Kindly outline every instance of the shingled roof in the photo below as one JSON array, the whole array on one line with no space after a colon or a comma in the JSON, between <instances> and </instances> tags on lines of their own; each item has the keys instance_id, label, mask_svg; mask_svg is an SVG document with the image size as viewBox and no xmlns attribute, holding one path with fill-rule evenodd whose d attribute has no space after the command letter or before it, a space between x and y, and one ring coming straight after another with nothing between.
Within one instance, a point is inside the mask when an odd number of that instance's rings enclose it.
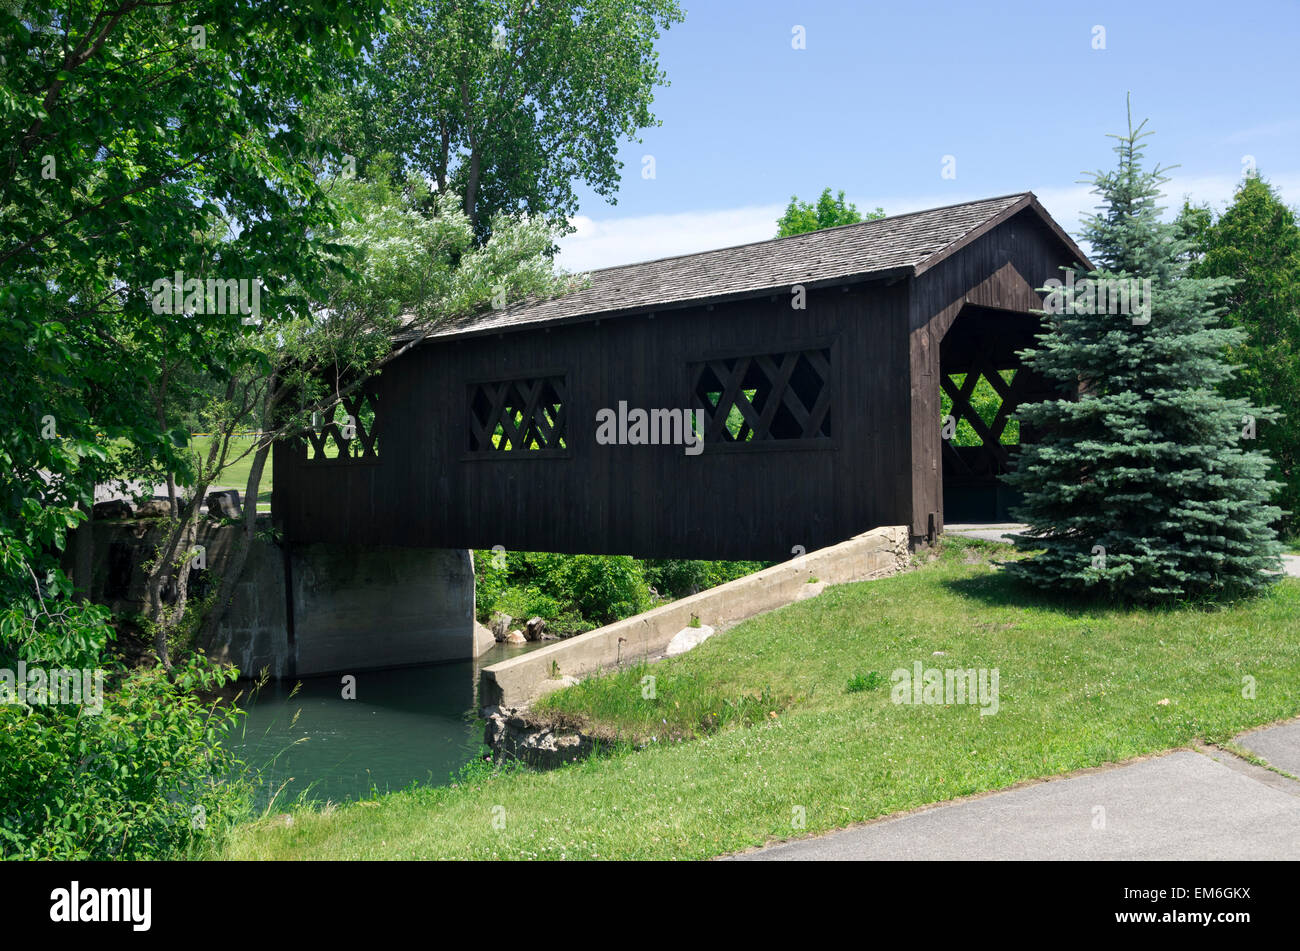
<instances>
[{"instance_id":1,"label":"shingled roof","mask_svg":"<svg viewBox=\"0 0 1300 951\"><path fill-rule=\"evenodd\" d=\"M539 325L654 310L751 296L800 284L808 287L866 277L918 274L956 248L1027 207L1033 207L1072 250L1079 251L1039 205L1033 193L1027 192L931 209L760 242L591 271L588 286L560 297L542 301L527 301L502 309L462 318L436 327L429 337L449 337L519 329Z\"/></svg>"}]
</instances>

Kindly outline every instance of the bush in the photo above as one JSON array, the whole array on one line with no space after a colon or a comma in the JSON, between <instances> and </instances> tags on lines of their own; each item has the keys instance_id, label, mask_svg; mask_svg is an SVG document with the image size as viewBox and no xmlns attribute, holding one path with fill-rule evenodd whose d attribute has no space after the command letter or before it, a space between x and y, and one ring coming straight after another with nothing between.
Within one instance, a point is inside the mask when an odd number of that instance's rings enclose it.
<instances>
[{"instance_id":1,"label":"bush","mask_svg":"<svg viewBox=\"0 0 1300 951\"><path fill-rule=\"evenodd\" d=\"M486 623L497 610L515 618L542 617L548 621L548 630L563 638L639 613L652 606L651 585L661 596L675 600L766 568L770 563L747 561L708 561L675 559L640 561L629 556L610 556L480 550L474 552L477 617Z\"/></svg>"},{"instance_id":2,"label":"bush","mask_svg":"<svg viewBox=\"0 0 1300 951\"><path fill-rule=\"evenodd\" d=\"M584 633L597 627L595 623L584 618L578 612L570 610L561 612L547 622L547 632L561 638L571 637Z\"/></svg>"},{"instance_id":3,"label":"bush","mask_svg":"<svg viewBox=\"0 0 1300 951\"><path fill-rule=\"evenodd\" d=\"M750 574L767 567L772 563L749 561L712 561L673 559L649 560L644 563L647 581L664 597L681 598Z\"/></svg>"},{"instance_id":4,"label":"bush","mask_svg":"<svg viewBox=\"0 0 1300 951\"><path fill-rule=\"evenodd\" d=\"M500 611L516 619L526 620L534 616L539 616L545 619L556 617L561 611L560 603L534 585L524 587L510 586L501 591L493 604L489 613Z\"/></svg>"},{"instance_id":5,"label":"bush","mask_svg":"<svg viewBox=\"0 0 1300 951\"><path fill-rule=\"evenodd\" d=\"M170 677L160 668L119 673L123 679L115 690L105 692L103 710L97 715L80 706L0 704L0 859L82 860L175 858L198 855L248 807L249 789L238 760L220 745L241 713L231 705L203 704L195 692L215 689L234 678L234 674L198 657L175 667Z\"/></svg>"},{"instance_id":6,"label":"bush","mask_svg":"<svg viewBox=\"0 0 1300 951\"><path fill-rule=\"evenodd\" d=\"M488 550L476 550L472 552L475 572L475 600L476 614L480 620L488 620L500 596L510 583L509 579L510 575L508 564L498 564L502 561L495 552Z\"/></svg>"},{"instance_id":7,"label":"bush","mask_svg":"<svg viewBox=\"0 0 1300 951\"><path fill-rule=\"evenodd\" d=\"M629 556L602 556L577 555L564 557L556 574L556 596L565 606L573 608L585 618L605 624L639 613L649 608L651 601L648 584L639 562Z\"/></svg>"}]
</instances>

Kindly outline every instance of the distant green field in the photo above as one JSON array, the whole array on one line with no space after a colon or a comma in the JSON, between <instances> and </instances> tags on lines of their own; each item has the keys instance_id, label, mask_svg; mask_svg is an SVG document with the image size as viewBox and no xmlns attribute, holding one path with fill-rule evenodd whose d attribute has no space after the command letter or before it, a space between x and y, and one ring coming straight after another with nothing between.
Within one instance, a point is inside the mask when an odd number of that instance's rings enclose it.
<instances>
[{"instance_id":1,"label":"distant green field","mask_svg":"<svg viewBox=\"0 0 1300 951\"><path fill-rule=\"evenodd\" d=\"M242 497L252 465L253 454L250 450L242 459L238 457L248 450L252 442L251 438L236 438L231 442L230 457L237 460L223 471L217 480L218 484L239 489ZM270 511L273 470L272 459L269 455L259 484L258 503L259 511ZM205 436L192 436L191 441L191 448L204 455L209 451L213 437Z\"/></svg>"}]
</instances>

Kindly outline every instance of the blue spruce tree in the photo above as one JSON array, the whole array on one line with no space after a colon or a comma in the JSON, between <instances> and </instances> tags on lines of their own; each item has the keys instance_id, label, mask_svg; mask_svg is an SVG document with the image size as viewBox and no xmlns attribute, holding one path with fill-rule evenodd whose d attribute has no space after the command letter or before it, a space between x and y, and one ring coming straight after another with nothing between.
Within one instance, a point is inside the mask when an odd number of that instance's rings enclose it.
<instances>
[{"instance_id":1,"label":"blue spruce tree","mask_svg":"<svg viewBox=\"0 0 1300 951\"><path fill-rule=\"evenodd\" d=\"M1082 234L1091 245L1095 271L1063 274L1063 286L1045 288L1048 331L1039 337L1037 348L1020 353L1027 364L1058 383L1062 398L1020 407L1019 416L1038 430L1039 440L1025 445L1007 482L1023 493L1023 505L1012 514L1030 527L1014 540L1019 549L1041 552L1008 565L1009 572L1038 587L1129 602L1152 602L1235 597L1266 586L1276 577L1281 549L1271 525L1282 513L1269 501L1278 484L1267 480L1268 458L1252 440L1257 424L1277 418L1276 408L1254 408L1246 400L1226 398L1216 387L1234 371L1224 360L1225 348L1240 340L1240 331L1219 326L1214 300L1230 281L1188 276L1189 245L1176 225L1159 221L1165 169L1143 167L1144 122L1134 129L1130 112L1127 135L1117 135L1118 168L1091 176L1100 211L1086 220Z\"/></svg>"}]
</instances>

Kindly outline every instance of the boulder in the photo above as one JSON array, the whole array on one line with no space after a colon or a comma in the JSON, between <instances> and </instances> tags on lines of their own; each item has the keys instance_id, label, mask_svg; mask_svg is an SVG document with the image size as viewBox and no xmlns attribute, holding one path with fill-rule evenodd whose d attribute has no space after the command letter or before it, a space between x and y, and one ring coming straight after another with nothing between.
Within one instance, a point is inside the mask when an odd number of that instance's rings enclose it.
<instances>
[{"instance_id":1,"label":"boulder","mask_svg":"<svg viewBox=\"0 0 1300 951\"><path fill-rule=\"evenodd\" d=\"M496 760L520 760L536 768L548 769L581 759L597 751L608 747L608 743L577 731L556 728L546 724L532 722L522 711L497 709L489 714L485 725L485 741L493 750Z\"/></svg>"},{"instance_id":2,"label":"boulder","mask_svg":"<svg viewBox=\"0 0 1300 951\"><path fill-rule=\"evenodd\" d=\"M527 642L527 639L521 631L517 630L513 630L508 633L505 638L505 643L512 644L523 644Z\"/></svg>"},{"instance_id":3,"label":"boulder","mask_svg":"<svg viewBox=\"0 0 1300 951\"><path fill-rule=\"evenodd\" d=\"M171 517L171 508L169 502L165 499L154 498L141 502L136 509L136 518L160 518Z\"/></svg>"},{"instance_id":4,"label":"boulder","mask_svg":"<svg viewBox=\"0 0 1300 951\"><path fill-rule=\"evenodd\" d=\"M125 500L113 499L95 503L93 507L93 519L98 520L132 518L133 510L131 504Z\"/></svg>"},{"instance_id":5,"label":"boulder","mask_svg":"<svg viewBox=\"0 0 1300 951\"><path fill-rule=\"evenodd\" d=\"M510 625L514 619L509 616L501 613L493 614L490 623L490 629L494 637L497 642L504 642L510 629Z\"/></svg>"},{"instance_id":6,"label":"boulder","mask_svg":"<svg viewBox=\"0 0 1300 951\"><path fill-rule=\"evenodd\" d=\"M221 519L239 519L242 513L239 490L230 489L208 493L206 501L209 516Z\"/></svg>"},{"instance_id":7,"label":"boulder","mask_svg":"<svg viewBox=\"0 0 1300 951\"><path fill-rule=\"evenodd\" d=\"M495 638L491 631L484 625L479 622L475 619L473 623L473 628L474 636L473 645L474 656L476 657L495 646Z\"/></svg>"},{"instance_id":8,"label":"boulder","mask_svg":"<svg viewBox=\"0 0 1300 951\"><path fill-rule=\"evenodd\" d=\"M546 627L546 623L541 617L533 617L526 622L525 629L525 636L528 641L539 641L543 639L543 635Z\"/></svg>"},{"instance_id":9,"label":"boulder","mask_svg":"<svg viewBox=\"0 0 1300 951\"><path fill-rule=\"evenodd\" d=\"M686 627L679 631L671 640L665 650L665 656L673 656L684 653L692 649L713 635L715 631L713 627L706 625L701 625L697 627Z\"/></svg>"}]
</instances>

